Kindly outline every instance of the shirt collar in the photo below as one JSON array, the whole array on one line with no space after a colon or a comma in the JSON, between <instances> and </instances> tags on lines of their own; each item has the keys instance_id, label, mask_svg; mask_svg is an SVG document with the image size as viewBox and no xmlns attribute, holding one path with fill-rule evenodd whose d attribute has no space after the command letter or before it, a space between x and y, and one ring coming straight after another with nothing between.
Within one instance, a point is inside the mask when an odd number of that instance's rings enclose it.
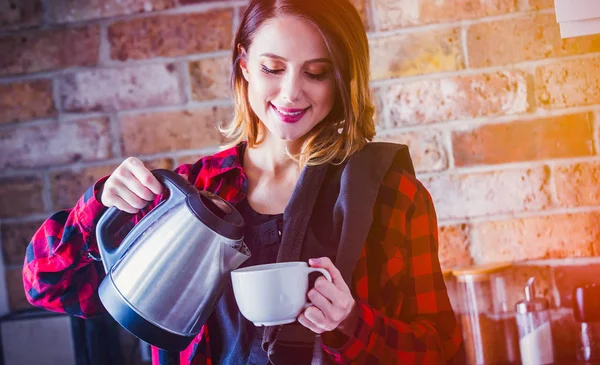
<instances>
[{"instance_id":1,"label":"shirt collar","mask_svg":"<svg viewBox=\"0 0 600 365\"><path fill-rule=\"evenodd\" d=\"M244 141L237 145L219 152L211 156L211 158L207 161L209 166L207 166L206 180L211 181L219 178L223 175L233 170L238 170L245 180L245 174L243 170L243 164L242 166L243 156L248 142Z\"/></svg>"}]
</instances>

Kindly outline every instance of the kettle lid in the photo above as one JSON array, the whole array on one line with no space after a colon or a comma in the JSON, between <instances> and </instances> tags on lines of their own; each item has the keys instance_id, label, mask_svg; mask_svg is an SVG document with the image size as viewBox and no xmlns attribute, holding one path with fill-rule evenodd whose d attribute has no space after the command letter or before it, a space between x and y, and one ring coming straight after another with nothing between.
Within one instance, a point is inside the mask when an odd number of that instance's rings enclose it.
<instances>
[{"instance_id":1,"label":"kettle lid","mask_svg":"<svg viewBox=\"0 0 600 365\"><path fill-rule=\"evenodd\" d=\"M201 191L197 194L188 194L187 201L188 206L197 218L209 228L218 234L232 240L238 240L243 239L245 223L240 213L228 202L219 196L207 191Z\"/></svg>"}]
</instances>

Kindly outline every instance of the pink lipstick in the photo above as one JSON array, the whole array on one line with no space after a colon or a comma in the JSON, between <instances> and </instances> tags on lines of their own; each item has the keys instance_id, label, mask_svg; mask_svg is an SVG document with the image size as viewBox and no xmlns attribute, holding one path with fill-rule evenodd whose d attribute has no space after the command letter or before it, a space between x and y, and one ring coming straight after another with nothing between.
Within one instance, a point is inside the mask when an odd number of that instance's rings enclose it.
<instances>
[{"instance_id":1,"label":"pink lipstick","mask_svg":"<svg viewBox=\"0 0 600 365\"><path fill-rule=\"evenodd\" d=\"M272 104L269 104L277 116L282 122L287 123L295 123L302 119L306 112L310 108L300 109L295 109L283 108L277 107Z\"/></svg>"}]
</instances>

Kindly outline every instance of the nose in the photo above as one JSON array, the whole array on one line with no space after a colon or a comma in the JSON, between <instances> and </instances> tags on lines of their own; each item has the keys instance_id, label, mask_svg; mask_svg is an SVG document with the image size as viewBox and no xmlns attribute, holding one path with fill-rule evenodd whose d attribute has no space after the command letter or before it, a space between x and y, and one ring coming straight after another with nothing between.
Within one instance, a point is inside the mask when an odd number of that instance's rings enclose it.
<instances>
[{"instance_id":1,"label":"nose","mask_svg":"<svg viewBox=\"0 0 600 365\"><path fill-rule=\"evenodd\" d=\"M289 103L293 103L298 101L302 93L302 81L300 77L291 72L283 78L280 90L281 96L285 100Z\"/></svg>"}]
</instances>

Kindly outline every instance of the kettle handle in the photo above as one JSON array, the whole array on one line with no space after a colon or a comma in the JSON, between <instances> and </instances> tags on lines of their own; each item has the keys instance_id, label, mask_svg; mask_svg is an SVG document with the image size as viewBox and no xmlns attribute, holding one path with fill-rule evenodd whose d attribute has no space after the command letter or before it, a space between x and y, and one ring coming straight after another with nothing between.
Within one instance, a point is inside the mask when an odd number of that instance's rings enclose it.
<instances>
[{"instance_id":1,"label":"kettle handle","mask_svg":"<svg viewBox=\"0 0 600 365\"><path fill-rule=\"evenodd\" d=\"M159 211L167 211L189 195L198 192L196 188L184 178L178 174L170 170L164 169L156 169L151 171L156 178L168 189L169 193L168 198L162 201L155 207L151 210L149 214L139 221L125 237L120 245L116 245L114 241L114 234L128 222L136 214L131 214L114 207L109 208L101 217L96 227L96 237L105 272L108 273L113 266L128 249L135 240L126 238L136 236L147 230L150 225L154 222L154 219L146 219L154 215Z\"/></svg>"}]
</instances>

